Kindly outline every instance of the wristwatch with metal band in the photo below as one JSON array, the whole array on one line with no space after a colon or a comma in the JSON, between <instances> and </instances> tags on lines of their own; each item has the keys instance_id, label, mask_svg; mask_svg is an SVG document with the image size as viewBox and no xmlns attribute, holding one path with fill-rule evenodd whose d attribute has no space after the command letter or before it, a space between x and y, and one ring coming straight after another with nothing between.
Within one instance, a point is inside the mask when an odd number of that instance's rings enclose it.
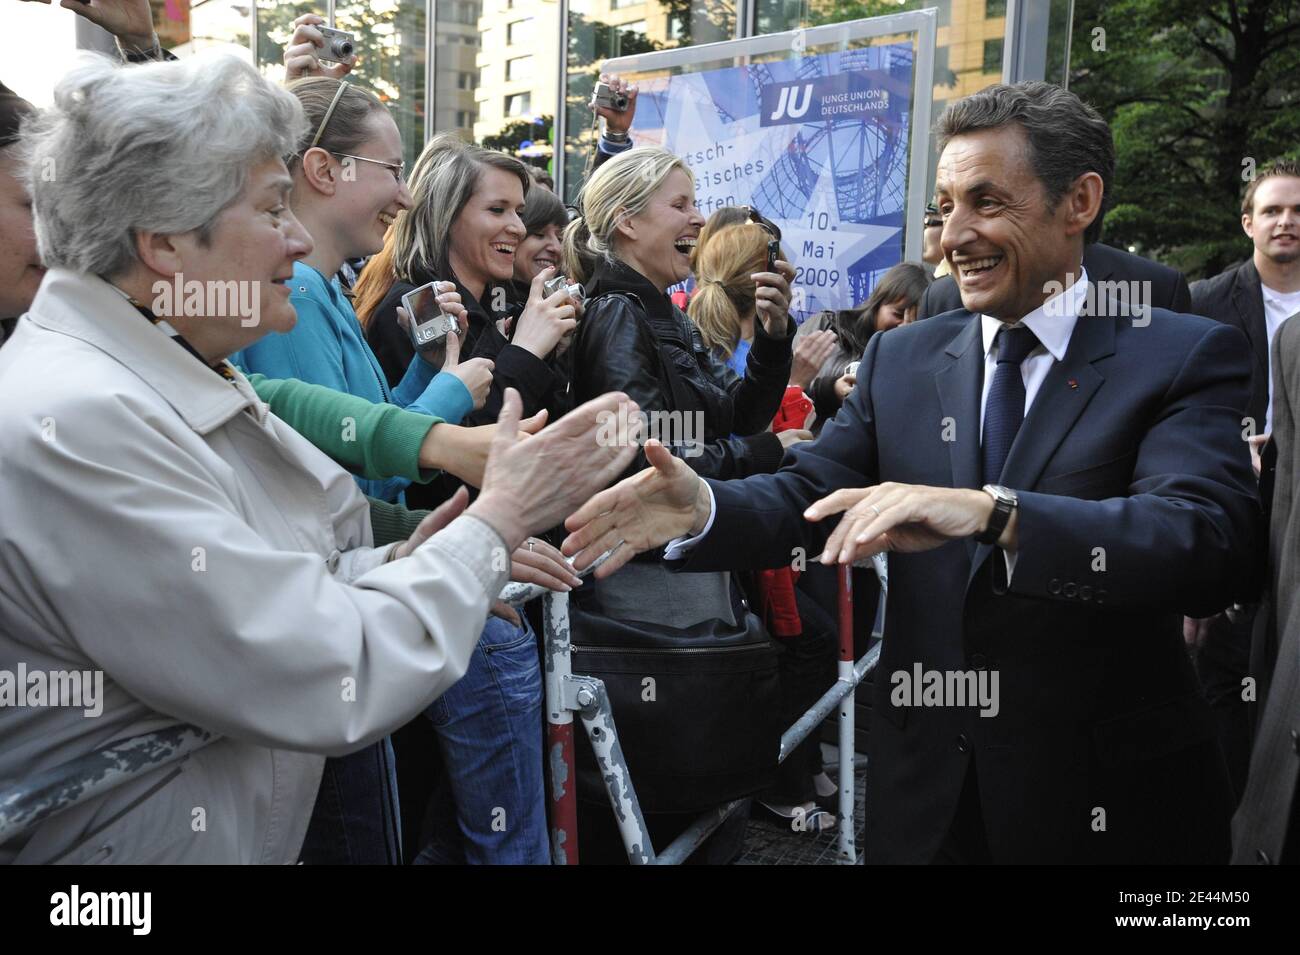
<instances>
[{"instance_id":1,"label":"wristwatch with metal band","mask_svg":"<svg viewBox=\"0 0 1300 955\"><path fill-rule=\"evenodd\" d=\"M1006 527L1013 511L1018 505L1018 498L1014 490L998 485L988 484L981 489L994 499L994 509L985 530L974 537L975 541L980 544L994 544L999 539Z\"/></svg>"}]
</instances>

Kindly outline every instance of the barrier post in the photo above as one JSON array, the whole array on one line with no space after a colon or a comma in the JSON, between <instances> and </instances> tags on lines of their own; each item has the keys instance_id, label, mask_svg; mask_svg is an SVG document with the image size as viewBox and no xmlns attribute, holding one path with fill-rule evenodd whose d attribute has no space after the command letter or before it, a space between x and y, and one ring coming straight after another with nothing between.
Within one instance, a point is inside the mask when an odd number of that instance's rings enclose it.
<instances>
[{"instance_id":1,"label":"barrier post","mask_svg":"<svg viewBox=\"0 0 1300 955\"><path fill-rule=\"evenodd\" d=\"M839 609L839 655L837 667L837 680L849 684L849 689L840 700L838 728L839 756L839 840L839 861L843 864L856 864L855 834L853 830L855 794L854 758L855 752L855 722L854 715L856 679L854 663L854 624L852 582L852 565L840 566L838 601Z\"/></svg>"},{"instance_id":2,"label":"barrier post","mask_svg":"<svg viewBox=\"0 0 1300 955\"><path fill-rule=\"evenodd\" d=\"M545 702L547 714L547 765L551 816L550 834L553 865L579 865L573 712L565 703L564 687L571 676L571 662L568 594L547 592L543 597Z\"/></svg>"}]
</instances>

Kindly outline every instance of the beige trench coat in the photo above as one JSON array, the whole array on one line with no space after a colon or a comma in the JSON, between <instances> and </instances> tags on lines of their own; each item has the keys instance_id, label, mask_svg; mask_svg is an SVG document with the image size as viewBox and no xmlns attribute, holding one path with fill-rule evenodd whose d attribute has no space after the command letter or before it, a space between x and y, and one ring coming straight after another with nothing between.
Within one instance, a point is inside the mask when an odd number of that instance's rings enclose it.
<instances>
[{"instance_id":1,"label":"beige trench coat","mask_svg":"<svg viewBox=\"0 0 1300 955\"><path fill-rule=\"evenodd\" d=\"M463 515L405 560L385 564L388 549L374 549L366 501L350 476L268 411L241 376L232 384L202 365L99 278L53 269L0 357L0 671L100 671L103 683L102 713L89 717L81 706L0 706L0 787L121 739L181 722L193 722L223 737L186 758L47 820L0 848L4 862L295 862L315 800L325 755L344 754L381 737L415 716L464 673L493 597L508 580L501 538L484 522Z\"/></svg>"}]
</instances>

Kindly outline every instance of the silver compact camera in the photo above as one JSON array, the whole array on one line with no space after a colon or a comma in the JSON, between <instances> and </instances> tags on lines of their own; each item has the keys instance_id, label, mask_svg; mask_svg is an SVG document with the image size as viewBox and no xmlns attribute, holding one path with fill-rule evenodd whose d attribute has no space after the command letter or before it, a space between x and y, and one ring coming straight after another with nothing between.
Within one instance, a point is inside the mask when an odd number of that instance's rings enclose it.
<instances>
[{"instance_id":1,"label":"silver compact camera","mask_svg":"<svg viewBox=\"0 0 1300 955\"><path fill-rule=\"evenodd\" d=\"M570 284L566 275L560 274L543 283L544 297L548 298L560 291L566 291L571 298L579 302L583 301L585 297L585 290L579 282Z\"/></svg>"},{"instance_id":2,"label":"silver compact camera","mask_svg":"<svg viewBox=\"0 0 1300 955\"><path fill-rule=\"evenodd\" d=\"M411 319L409 332L412 343L416 350L427 352L445 350L447 335L460 332L455 317L443 311L436 298L439 293L448 290L440 286L451 283L431 282L410 291L402 296L402 303Z\"/></svg>"},{"instance_id":3,"label":"silver compact camera","mask_svg":"<svg viewBox=\"0 0 1300 955\"><path fill-rule=\"evenodd\" d=\"M618 92L611 88L609 84L603 82L596 84L593 100L593 106L609 108L621 112L626 111L629 104L629 99L626 93Z\"/></svg>"},{"instance_id":4,"label":"silver compact camera","mask_svg":"<svg viewBox=\"0 0 1300 955\"><path fill-rule=\"evenodd\" d=\"M350 61L353 57L355 50L353 35L344 31L335 30L322 26L316 27L322 35L324 40L324 45L317 54L318 59L328 61L341 63Z\"/></svg>"}]
</instances>

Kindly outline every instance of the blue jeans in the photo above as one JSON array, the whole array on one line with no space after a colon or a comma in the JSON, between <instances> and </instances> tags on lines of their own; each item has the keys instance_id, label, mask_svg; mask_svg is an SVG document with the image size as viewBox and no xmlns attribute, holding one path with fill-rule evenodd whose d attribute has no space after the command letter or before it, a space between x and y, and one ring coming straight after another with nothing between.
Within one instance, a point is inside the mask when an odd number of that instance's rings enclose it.
<instances>
[{"instance_id":1,"label":"blue jeans","mask_svg":"<svg viewBox=\"0 0 1300 955\"><path fill-rule=\"evenodd\" d=\"M425 711L437 732L455 806L456 833L447 838L448 825L421 852L415 864L550 864L543 778L543 690L536 636L525 618L522 629L490 615L465 675Z\"/></svg>"},{"instance_id":2,"label":"blue jeans","mask_svg":"<svg viewBox=\"0 0 1300 955\"><path fill-rule=\"evenodd\" d=\"M306 864L337 865L363 864L396 865L401 863L401 846L395 758L390 740L385 738L347 756L327 758L318 796L300 856Z\"/></svg>"}]
</instances>

